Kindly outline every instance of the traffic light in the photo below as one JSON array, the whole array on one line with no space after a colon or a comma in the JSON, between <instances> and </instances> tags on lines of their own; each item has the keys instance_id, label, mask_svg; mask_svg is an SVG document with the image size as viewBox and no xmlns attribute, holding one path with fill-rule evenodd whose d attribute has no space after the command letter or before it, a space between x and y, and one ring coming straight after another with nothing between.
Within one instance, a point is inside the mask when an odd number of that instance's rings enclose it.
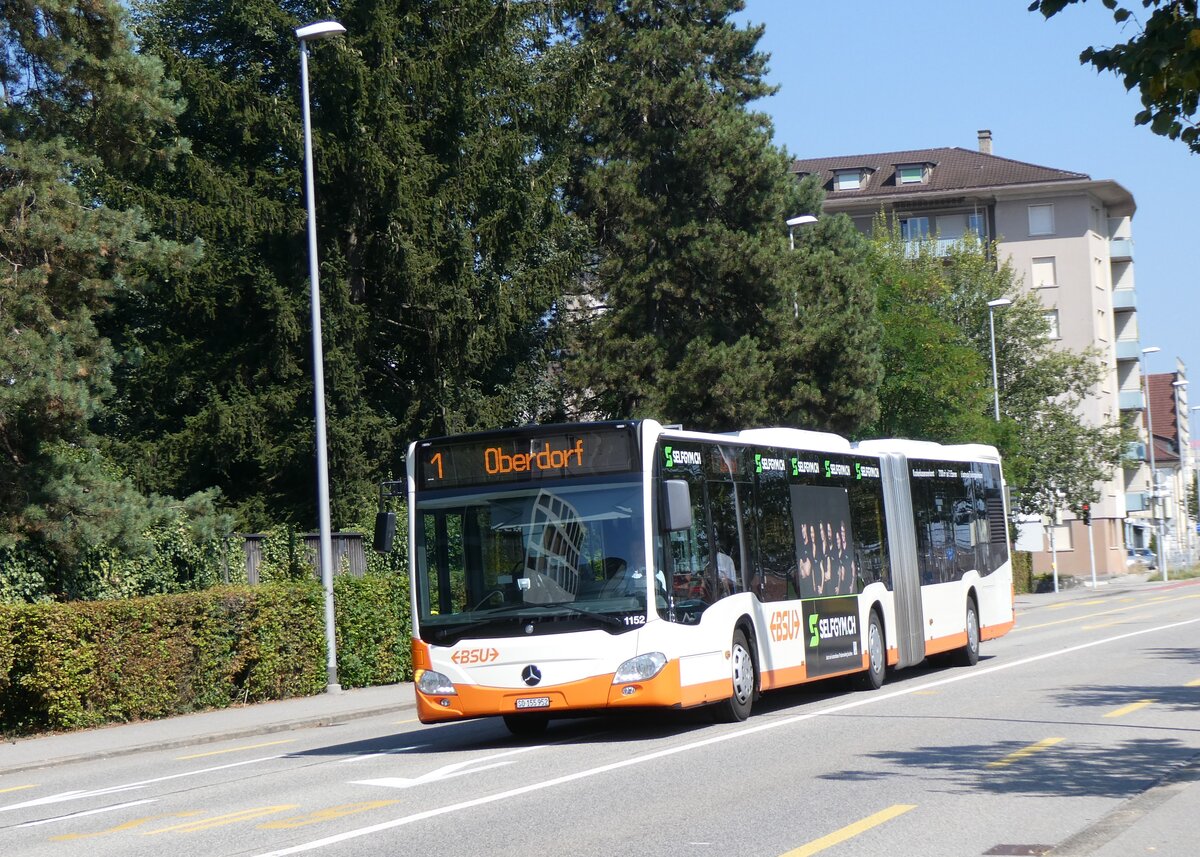
<instances>
[{"instance_id":1,"label":"traffic light","mask_svg":"<svg viewBox=\"0 0 1200 857\"><path fill-rule=\"evenodd\" d=\"M1090 503L1083 503L1081 507L1081 514L1083 523L1090 526L1091 520Z\"/></svg>"}]
</instances>

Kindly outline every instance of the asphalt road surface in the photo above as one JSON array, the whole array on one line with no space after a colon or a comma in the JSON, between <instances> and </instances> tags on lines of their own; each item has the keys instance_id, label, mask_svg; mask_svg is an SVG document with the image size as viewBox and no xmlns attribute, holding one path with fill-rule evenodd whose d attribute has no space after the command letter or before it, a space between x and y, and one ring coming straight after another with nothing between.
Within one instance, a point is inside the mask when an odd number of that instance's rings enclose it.
<instances>
[{"instance_id":1,"label":"asphalt road surface","mask_svg":"<svg viewBox=\"0 0 1200 857\"><path fill-rule=\"evenodd\" d=\"M1012 634L985 644L977 667L926 666L891 675L880 692L852 691L844 681L767 694L745 724L715 725L703 711L557 721L537 741L513 739L499 720L428 726L393 716L167 751L151 752L0 776L0 854L7 855L364 855L665 855L961 857L965 855L1091 854L1120 837L1137 812L1165 799L1200 758L1200 582L1184 582L1046 603L1023 610ZM1200 833L1143 825L1129 854L1188 857L1200 853Z\"/></svg>"}]
</instances>

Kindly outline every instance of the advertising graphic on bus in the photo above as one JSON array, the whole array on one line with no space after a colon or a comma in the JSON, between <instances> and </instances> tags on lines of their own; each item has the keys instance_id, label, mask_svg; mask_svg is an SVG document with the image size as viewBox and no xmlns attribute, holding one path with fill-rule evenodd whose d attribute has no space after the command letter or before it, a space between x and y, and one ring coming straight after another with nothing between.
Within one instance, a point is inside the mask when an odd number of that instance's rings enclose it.
<instances>
[{"instance_id":1,"label":"advertising graphic on bus","mask_svg":"<svg viewBox=\"0 0 1200 857\"><path fill-rule=\"evenodd\" d=\"M993 447L892 440L852 443L836 435L780 427L711 435L666 427L648 420L521 428L413 443L402 492L407 501L413 608L413 662L419 717L426 722L499 715L519 735L540 731L552 717L634 708L710 706L719 720L742 721L761 692L833 676L855 674L866 689L880 687L887 667L906 667L945 651L972 665L983 642L1013 627L1012 582L1000 457Z\"/></svg>"}]
</instances>

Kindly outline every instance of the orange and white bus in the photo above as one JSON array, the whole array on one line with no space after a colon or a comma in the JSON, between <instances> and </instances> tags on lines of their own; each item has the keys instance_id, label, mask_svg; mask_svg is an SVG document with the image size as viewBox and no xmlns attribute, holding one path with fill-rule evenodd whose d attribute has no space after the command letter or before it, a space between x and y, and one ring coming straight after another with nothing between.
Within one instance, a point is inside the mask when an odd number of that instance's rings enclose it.
<instances>
[{"instance_id":1,"label":"orange and white bus","mask_svg":"<svg viewBox=\"0 0 1200 857\"><path fill-rule=\"evenodd\" d=\"M500 715L515 734L539 733L553 716L639 707L688 708L709 704L719 720L742 721L763 691L839 675L858 674L864 688L879 688L887 667L906 667L943 652L974 665L982 641L1002 635L1014 625L1012 583L1001 460L991 446L881 440L853 444L834 434L771 427L721 434L686 431L647 420L530 427L426 440L411 444L407 461L414 676L419 718L427 722Z\"/></svg>"}]
</instances>

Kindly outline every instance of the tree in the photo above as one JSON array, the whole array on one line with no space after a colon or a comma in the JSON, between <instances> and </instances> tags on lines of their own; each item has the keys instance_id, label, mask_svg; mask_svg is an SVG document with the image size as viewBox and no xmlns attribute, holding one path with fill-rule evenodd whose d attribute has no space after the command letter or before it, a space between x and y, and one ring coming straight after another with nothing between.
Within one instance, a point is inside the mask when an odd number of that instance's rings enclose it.
<instances>
[{"instance_id":1,"label":"tree","mask_svg":"<svg viewBox=\"0 0 1200 857\"><path fill-rule=\"evenodd\" d=\"M141 495L120 468L102 454L90 425L112 393L113 350L96 323L122 295L134 295L154 280L179 274L193 259L192 249L156 237L138 210L112 206L106 194L114 169L132 173L155 161L168 161L177 149L172 126L178 107L156 61L135 55L119 3L51 1L34 4L5 4L0 19L0 88L0 256L4 261L0 286L0 536L0 564L5 571L0 593L32 597L46 594L89 595L98 591L78 565L89 552L113 547L135 555L146 551L145 529L178 513L178 503ZM203 496L188 504L199 515L212 511Z\"/></svg>"},{"instance_id":2,"label":"tree","mask_svg":"<svg viewBox=\"0 0 1200 857\"><path fill-rule=\"evenodd\" d=\"M881 391L879 433L948 442L992 442L1004 453L1006 478L1014 488L1014 511L1041 515L1098 501L1097 484L1109 480L1119 463L1124 435L1121 425L1087 425L1079 419L1079 408L1101 376L1098 355L1057 350L1048 336L1042 308L1035 296L1024 292L1008 260L998 262L996 246L983 247L970 236L944 254L932 240L917 245L917 252L886 222L877 218L873 242L887 372ZM990 361L992 348L987 303L1003 296L1014 301L995 313L995 342L1000 392L1001 422L994 421Z\"/></svg>"},{"instance_id":3,"label":"tree","mask_svg":"<svg viewBox=\"0 0 1200 857\"><path fill-rule=\"evenodd\" d=\"M1196 116L1200 94L1200 42L1195 35L1198 31L1196 0L1141 0L1141 8L1154 10L1140 23L1136 11L1114 0L1102 0L1119 25L1131 20L1141 25L1135 36L1124 42L1107 48L1087 47L1080 55L1080 63L1090 63L1099 71L1110 71L1122 77L1127 90L1139 88L1143 109L1134 116L1135 125L1149 125L1153 132L1173 140L1180 139L1194 152L1200 152L1200 128L1197 124ZM1083 0L1036 0L1028 7L1050 19L1069 5Z\"/></svg>"},{"instance_id":4,"label":"tree","mask_svg":"<svg viewBox=\"0 0 1200 857\"><path fill-rule=\"evenodd\" d=\"M601 0L577 3L566 36L586 64L588 97L573 128L575 167L567 193L570 207L590 228L593 251L569 309L574 323L565 372L578 392L574 413L607 417L647 416L705 429L787 422L849 430L872 417L879 364L872 343L873 307L861 267L863 245L845 223L830 223L802 236L797 252L789 254L783 222L796 214L818 211L821 199L815 188L796 185L786 154L772 144L769 120L747 106L772 90L763 80L766 57L755 50L762 29L736 27L730 16L742 6L735 0L691 0L667 4L645 0Z\"/></svg>"},{"instance_id":5,"label":"tree","mask_svg":"<svg viewBox=\"0 0 1200 857\"><path fill-rule=\"evenodd\" d=\"M574 235L559 198L566 166L554 137L573 86L570 68L561 63L540 4L433 0L418 4L346 3L337 10L348 34L313 46L310 52L332 500L334 524L362 520L381 477L398 472L406 441L419 436L511 424L539 405L532 366L545 363L548 315L574 264ZM110 428L144 484L182 492L217 481L237 508L240 527L259 527L279 521L313 524L314 496L311 368L297 46L292 29L312 15L308 5L220 0L149 0L139 21L145 49L161 57L188 102L179 126L191 141L191 153L134 190L159 229L181 240L203 239L207 259L191 275L125 307L115 338L126 357L121 369L126 398Z\"/></svg>"}]
</instances>

